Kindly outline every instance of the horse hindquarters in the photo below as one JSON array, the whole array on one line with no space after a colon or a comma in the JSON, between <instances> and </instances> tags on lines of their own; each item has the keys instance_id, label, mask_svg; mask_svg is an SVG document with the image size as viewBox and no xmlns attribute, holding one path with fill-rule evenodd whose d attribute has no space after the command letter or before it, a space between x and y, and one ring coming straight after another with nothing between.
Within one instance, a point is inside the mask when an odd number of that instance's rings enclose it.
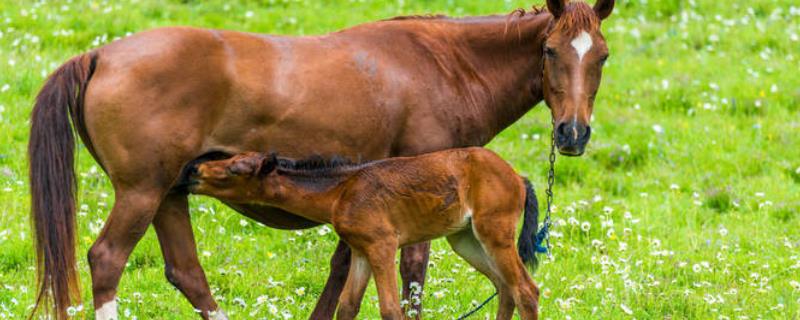
<instances>
[{"instance_id":1,"label":"horse hindquarters","mask_svg":"<svg viewBox=\"0 0 800 320\"><path fill-rule=\"evenodd\" d=\"M107 173L115 191L115 204L100 235L89 252L95 306L99 319L116 317L114 299L123 268L130 254L150 223L154 224L166 262L165 275L206 318L216 307L197 258L186 202L186 195L171 189L185 164L201 154L205 130L224 99L226 77L221 71L222 58L214 52L219 48L208 41L210 34L180 29L166 29L138 34L98 49L97 69L87 90L83 120L75 124L79 132L85 131L84 141L97 161ZM188 50L190 44L207 50Z\"/></svg>"},{"instance_id":2,"label":"horse hindquarters","mask_svg":"<svg viewBox=\"0 0 800 320\"><path fill-rule=\"evenodd\" d=\"M487 277L493 284L499 296L500 300L496 317L497 320L508 320L513 317L514 307L514 302L508 287L504 283L501 276L497 272L491 259L475 236L474 232L471 227L447 236L448 242L453 250L461 257L477 270Z\"/></svg>"},{"instance_id":3,"label":"horse hindquarters","mask_svg":"<svg viewBox=\"0 0 800 320\"><path fill-rule=\"evenodd\" d=\"M503 287L507 289L514 304L519 311L522 320L538 319L538 303L539 291L527 271L514 244L514 238L507 236L514 234L519 216L518 212L494 212L490 214L474 214L473 225L475 236L482 245L493 268ZM502 310L498 310L499 319Z\"/></svg>"}]
</instances>

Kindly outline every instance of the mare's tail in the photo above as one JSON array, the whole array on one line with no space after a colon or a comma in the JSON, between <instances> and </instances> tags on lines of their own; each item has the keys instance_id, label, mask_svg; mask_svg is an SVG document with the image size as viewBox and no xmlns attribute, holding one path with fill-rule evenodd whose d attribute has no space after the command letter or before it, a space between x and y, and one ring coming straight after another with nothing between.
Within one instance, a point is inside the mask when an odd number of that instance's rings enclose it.
<instances>
[{"instance_id":1,"label":"mare's tail","mask_svg":"<svg viewBox=\"0 0 800 320\"><path fill-rule=\"evenodd\" d=\"M85 92L96 63L96 54L92 52L72 58L49 76L36 98L31 118L30 140L28 146L29 174L31 198L31 215L36 253L37 281L37 294L31 318L42 308L46 314L53 314L55 319L67 319L66 310L69 306L80 303L80 290L75 258L75 199L76 181L74 169L74 157L75 141L72 125L80 132L83 127L82 112Z\"/></svg>"}]
</instances>

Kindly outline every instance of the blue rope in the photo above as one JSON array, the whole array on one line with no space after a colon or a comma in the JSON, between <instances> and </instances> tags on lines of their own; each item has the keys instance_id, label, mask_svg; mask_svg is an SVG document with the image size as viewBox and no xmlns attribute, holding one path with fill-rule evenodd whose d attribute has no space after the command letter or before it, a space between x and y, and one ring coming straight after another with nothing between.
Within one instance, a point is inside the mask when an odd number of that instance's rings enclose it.
<instances>
[{"instance_id":1,"label":"blue rope","mask_svg":"<svg viewBox=\"0 0 800 320\"><path fill-rule=\"evenodd\" d=\"M535 244L536 252L544 254L545 253L549 253L549 231L550 223L548 219L542 227L537 233L535 237Z\"/></svg>"},{"instance_id":2,"label":"blue rope","mask_svg":"<svg viewBox=\"0 0 800 320\"><path fill-rule=\"evenodd\" d=\"M497 296L497 292L493 294L479 305L478 306L467 313L457 318L457 320L461 320L465 319L481 309L483 307L491 300L496 296Z\"/></svg>"}]
</instances>

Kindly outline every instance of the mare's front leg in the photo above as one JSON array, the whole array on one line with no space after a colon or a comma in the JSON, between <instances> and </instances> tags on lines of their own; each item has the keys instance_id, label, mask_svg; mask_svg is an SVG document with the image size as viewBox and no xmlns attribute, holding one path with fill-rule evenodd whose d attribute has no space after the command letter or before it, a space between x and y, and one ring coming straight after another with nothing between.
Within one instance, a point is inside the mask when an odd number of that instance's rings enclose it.
<instances>
[{"instance_id":1,"label":"mare's front leg","mask_svg":"<svg viewBox=\"0 0 800 320\"><path fill-rule=\"evenodd\" d=\"M227 319L223 311L218 308L210 291L206 277L198 259L197 252L189 215L187 195L178 193L170 193L162 202L153 221L154 228L158 237L165 263L165 275L169 282L175 286L190 302L195 309L200 311L201 316L206 319L213 319L218 320Z\"/></svg>"},{"instance_id":2,"label":"mare's front leg","mask_svg":"<svg viewBox=\"0 0 800 320\"><path fill-rule=\"evenodd\" d=\"M421 319L423 288L429 259L430 249L430 242L425 242L404 247L401 251L400 271L403 282L403 298L410 302L411 308L416 311L415 319ZM412 287L419 286L415 289Z\"/></svg>"}]
</instances>

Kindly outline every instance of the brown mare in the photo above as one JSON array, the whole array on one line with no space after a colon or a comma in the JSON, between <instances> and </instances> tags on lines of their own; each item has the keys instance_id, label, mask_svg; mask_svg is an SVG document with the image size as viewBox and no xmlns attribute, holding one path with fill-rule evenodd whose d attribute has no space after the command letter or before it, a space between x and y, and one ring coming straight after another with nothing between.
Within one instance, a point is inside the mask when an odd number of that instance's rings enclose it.
<instances>
[{"instance_id":1,"label":"brown mare","mask_svg":"<svg viewBox=\"0 0 800 320\"><path fill-rule=\"evenodd\" d=\"M70 59L50 76L36 98L32 115L29 148L32 217L36 234L38 285L37 310L45 309L64 319L66 308L80 301L75 260L74 127L89 152L109 176L115 192L115 203L100 235L88 252L94 304L99 319L116 317L116 290L127 258L148 227L153 224L162 249L167 279L186 296L204 318L219 308L213 298L198 259L188 211L187 191L176 186L186 165L202 159L224 158L243 151L271 149L294 158L316 153L335 154L367 160L417 154L456 147L484 145L544 98L556 122L557 146L563 155L581 155L590 136L589 121L607 49L599 23L611 13L614 0L600 0L592 7L584 3L547 0L548 9L512 15L459 18L433 17L407 17L363 24L338 32L314 37L287 37L191 28L164 28L138 33ZM341 241L331 262L331 274L311 318L332 318L349 266L349 248ZM320 224L273 207L231 205L234 209L268 226L285 229L309 228ZM401 268L406 296L411 282L423 283L429 248L427 243L403 248Z\"/></svg>"},{"instance_id":2,"label":"brown mare","mask_svg":"<svg viewBox=\"0 0 800 320\"><path fill-rule=\"evenodd\" d=\"M469 263L492 281L501 297L497 319L511 319L516 305L522 319L537 319L538 289L526 271L523 262L535 265L534 240L538 215L536 198L530 183L522 178L500 157L487 149L473 147L440 151L412 157L398 157L361 164L351 164L313 160L297 161L254 152L243 153L228 159L200 163L192 176L190 191L215 197L229 203L265 205L278 208L316 222L331 223L339 236L352 249L350 269L344 290L339 299L338 319L354 319L358 313L362 298L371 274L375 276L382 319L404 319L397 290L395 260L397 248L446 236L452 248ZM517 249L514 244L514 235L523 208L525 217Z\"/></svg>"}]
</instances>

